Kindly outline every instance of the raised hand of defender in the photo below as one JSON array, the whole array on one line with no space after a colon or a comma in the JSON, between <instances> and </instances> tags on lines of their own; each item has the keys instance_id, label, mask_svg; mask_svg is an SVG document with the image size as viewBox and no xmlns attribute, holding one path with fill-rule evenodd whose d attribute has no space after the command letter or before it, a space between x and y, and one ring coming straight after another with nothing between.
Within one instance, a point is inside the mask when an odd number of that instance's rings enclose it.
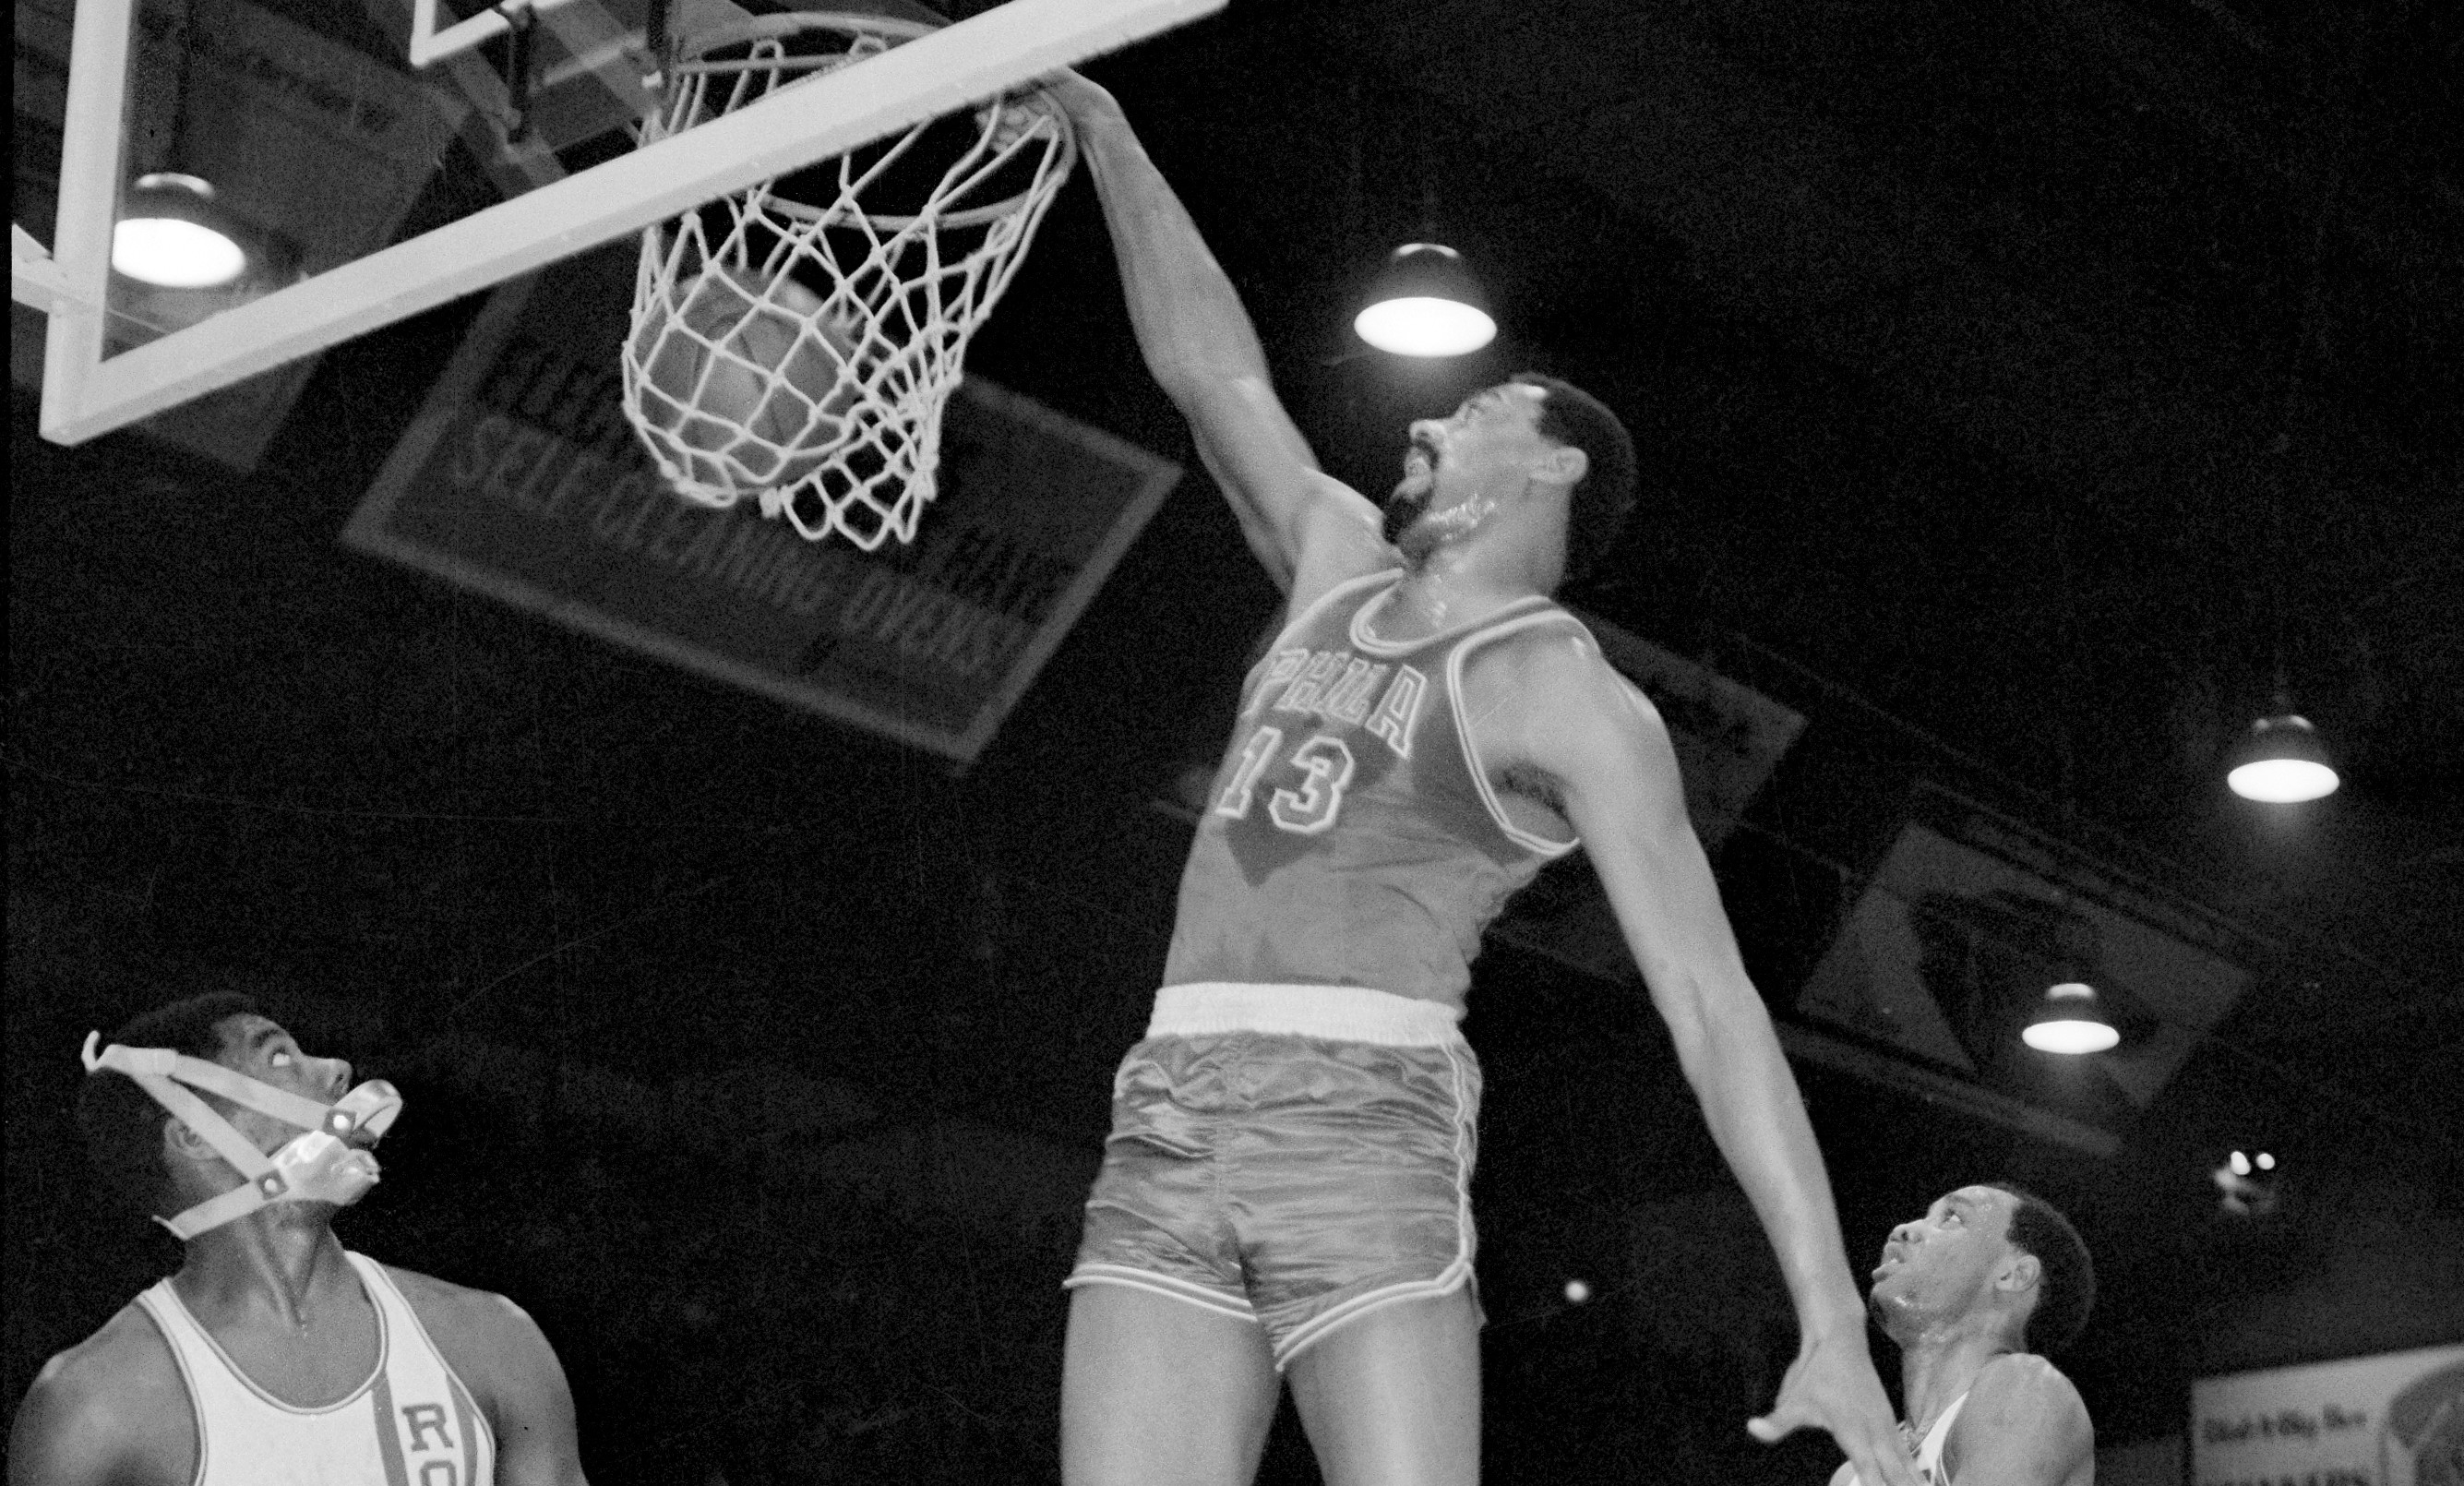
<instances>
[{"instance_id":1,"label":"raised hand of defender","mask_svg":"<svg viewBox=\"0 0 2464 1486\"><path fill-rule=\"evenodd\" d=\"M1762 1443L1774 1443L1801 1428L1823 1428L1848 1456L1864 1486L1922 1486L1903 1452L1882 1387L1872 1364L1862 1330L1842 1328L1822 1338L1808 1337L1786 1376L1771 1412L1748 1422L1748 1431Z\"/></svg>"}]
</instances>

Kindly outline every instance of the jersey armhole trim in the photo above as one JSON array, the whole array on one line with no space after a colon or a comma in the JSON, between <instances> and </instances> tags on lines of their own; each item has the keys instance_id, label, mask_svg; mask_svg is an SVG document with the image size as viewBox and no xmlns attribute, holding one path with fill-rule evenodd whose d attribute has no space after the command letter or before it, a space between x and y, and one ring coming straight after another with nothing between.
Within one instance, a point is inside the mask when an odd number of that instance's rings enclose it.
<instances>
[{"instance_id":1,"label":"jersey armhole trim","mask_svg":"<svg viewBox=\"0 0 2464 1486\"><path fill-rule=\"evenodd\" d=\"M488 1455L492 1463L497 1451L493 1427L484 1409L477 1406L475 1393L461 1377L445 1350L438 1345L407 1297L385 1272L383 1264L363 1254L345 1250L345 1253L368 1283L382 1284L400 1305L410 1325L447 1377L451 1387L459 1389L472 1400L474 1416L489 1444Z\"/></svg>"},{"instance_id":2,"label":"jersey armhole trim","mask_svg":"<svg viewBox=\"0 0 2464 1486\"><path fill-rule=\"evenodd\" d=\"M1289 614L1243 676L1237 717L1245 721L1264 697L1263 686L1253 695L1252 689L1294 632L1320 617L1330 606L1375 583L1398 581L1402 571L1399 567L1388 567L1338 582L1298 611Z\"/></svg>"},{"instance_id":3,"label":"jersey armhole trim","mask_svg":"<svg viewBox=\"0 0 2464 1486\"><path fill-rule=\"evenodd\" d=\"M1399 582L1403 570L1398 566L1389 566L1344 580L1332 586L1303 609L1291 614L1278 630L1267 649L1268 657L1296 630L1318 617L1337 600L1349 596L1373 584Z\"/></svg>"},{"instance_id":4,"label":"jersey armhole trim","mask_svg":"<svg viewBox=\"0 0 2464 1486\"><path fill-rule=\"evenodd\" d=\"M1951 1434L1956 1421L1972 1392L1972 1384L1970 1389L1962 1393L1945 1411L1928 1434L1927 1439L1920 1445L1919 1457L1922 1461L1926 1446L1932 1446L1938 1434L1940 1444L1933 1449L1934 1471L1932 1476L1933 1486L1951 1486L1953 1478L1948 1458Z\"/></svg>"},{"instance_id":5,"label":"jersey armhole trim","mask_svg":"<svg viewBox=\"0 0 2464 1486\"><path fill-rule=\"evenodd\" d=\"M1514 617L1463 638L1446 654L1447 690L1465 765L1492 822L1515 844L1547 858L1564 857L1581 845L1579 834L1560 842L1519 828L1510 821L1479 756L1468 713L1462 674L1466 657L1478 648L1525 629L1563 620L1581 630L1580 621L1560 610L1552 609Z\"/></svg>"},{"instance_id":6,"label":"jersey armhole trim","mask_svg":"<svg viewBox=\"0 0 2464 1486\"><path fill-rule=\"evenodd\" d=\"M152 1286L136 1297L137 1304L161 1337L173 1361L190 1408L192 1432L195 1439L196 1467L189 1486L203 1486L208 1478L208 1445L202 1398L185 1354L173 1336L167 1320L158 1309ZM169 1279L157 1282L160 1287L168 1288Z\"/></svg>"}]
</instances>

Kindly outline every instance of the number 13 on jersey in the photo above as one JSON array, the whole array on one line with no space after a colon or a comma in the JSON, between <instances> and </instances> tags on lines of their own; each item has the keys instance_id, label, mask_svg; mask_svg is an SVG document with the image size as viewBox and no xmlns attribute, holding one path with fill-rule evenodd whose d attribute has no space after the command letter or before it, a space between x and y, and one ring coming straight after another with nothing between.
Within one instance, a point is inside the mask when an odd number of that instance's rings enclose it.
<instances>
[{"instance_id":1,"label":"number 13 on jersey","mask_svg":"<svg viewBox=\"0 0 2464 1486\"><path fill-rule=\"evenodd\" d=\"M1288 753L1287 764L1302 774L1297 788L1275 787L1267 803L1267 813L1277 828L1295 834L1316 834L1331 829L1338 816L1344 791L1353 778L1355 761L1347 743L1338 737L1322 733L1312 735ZM1282 729L1267 724L1257 729L1243 746L1223 790L1213 808L1215 813L1234 819L1246 818L1261 776L1276 761L1285 737Z\"/></svg>"}]
</instances>

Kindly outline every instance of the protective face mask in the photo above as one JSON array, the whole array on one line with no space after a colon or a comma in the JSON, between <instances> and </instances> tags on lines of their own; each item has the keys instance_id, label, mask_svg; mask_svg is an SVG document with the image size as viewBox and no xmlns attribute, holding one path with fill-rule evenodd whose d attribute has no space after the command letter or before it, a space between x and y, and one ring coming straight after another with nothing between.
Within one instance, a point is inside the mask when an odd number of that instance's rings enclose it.
<instances>
[{"instance_id":1,"label":"protective face mask","mask_svg":"<svg viewBox=\"0 0 2464 1486\"><path fill-rule=\"evenodd\" d=\"M345 1207L359 1200L380 1178L375 1157L353 1138L372 1142L388 1129L404 1106L400 1094L385 1080L365 1080L330 1106L283 1090L225 1067L166 1049L133 1049L115 1044L98 1051L99 1033L90 1033L80 1055L89 1074L108 1069L127 1076L197 1134L245 1179L244 1185L160 1222L184 1241L276 1202L320 1202ZM298 1127L302 1132L268 1156L184 1083Z\"/></svg>"}]
</instances>

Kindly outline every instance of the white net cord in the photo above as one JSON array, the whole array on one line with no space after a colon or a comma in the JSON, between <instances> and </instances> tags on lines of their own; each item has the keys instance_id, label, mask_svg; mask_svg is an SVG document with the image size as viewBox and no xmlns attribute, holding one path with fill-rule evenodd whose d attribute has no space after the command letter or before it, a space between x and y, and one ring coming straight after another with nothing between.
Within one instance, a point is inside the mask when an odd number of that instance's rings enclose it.
<instances>
[{"instance_id":1,"label":"white net cord","mask_svg":"<svg viewBox=\"0 0 2464 1486\"><path fill-rule=\"evenodd\" d=\"M863 549L913 540L922 507L935 497L941 411L959 380L965 344L1005 290L1075 158L1075 140L1058 105L1034 93L1001 100L707 205L645 233L623 366L626 412L667 478L685 499L724 509L751 496L811 541L836 531ZM781 87L806 85L903 37L895 21L806 14L763 17L693 44L673 74L663 113L645 126L645 143L735 111Z\"/></svg>"}]
</instances>

